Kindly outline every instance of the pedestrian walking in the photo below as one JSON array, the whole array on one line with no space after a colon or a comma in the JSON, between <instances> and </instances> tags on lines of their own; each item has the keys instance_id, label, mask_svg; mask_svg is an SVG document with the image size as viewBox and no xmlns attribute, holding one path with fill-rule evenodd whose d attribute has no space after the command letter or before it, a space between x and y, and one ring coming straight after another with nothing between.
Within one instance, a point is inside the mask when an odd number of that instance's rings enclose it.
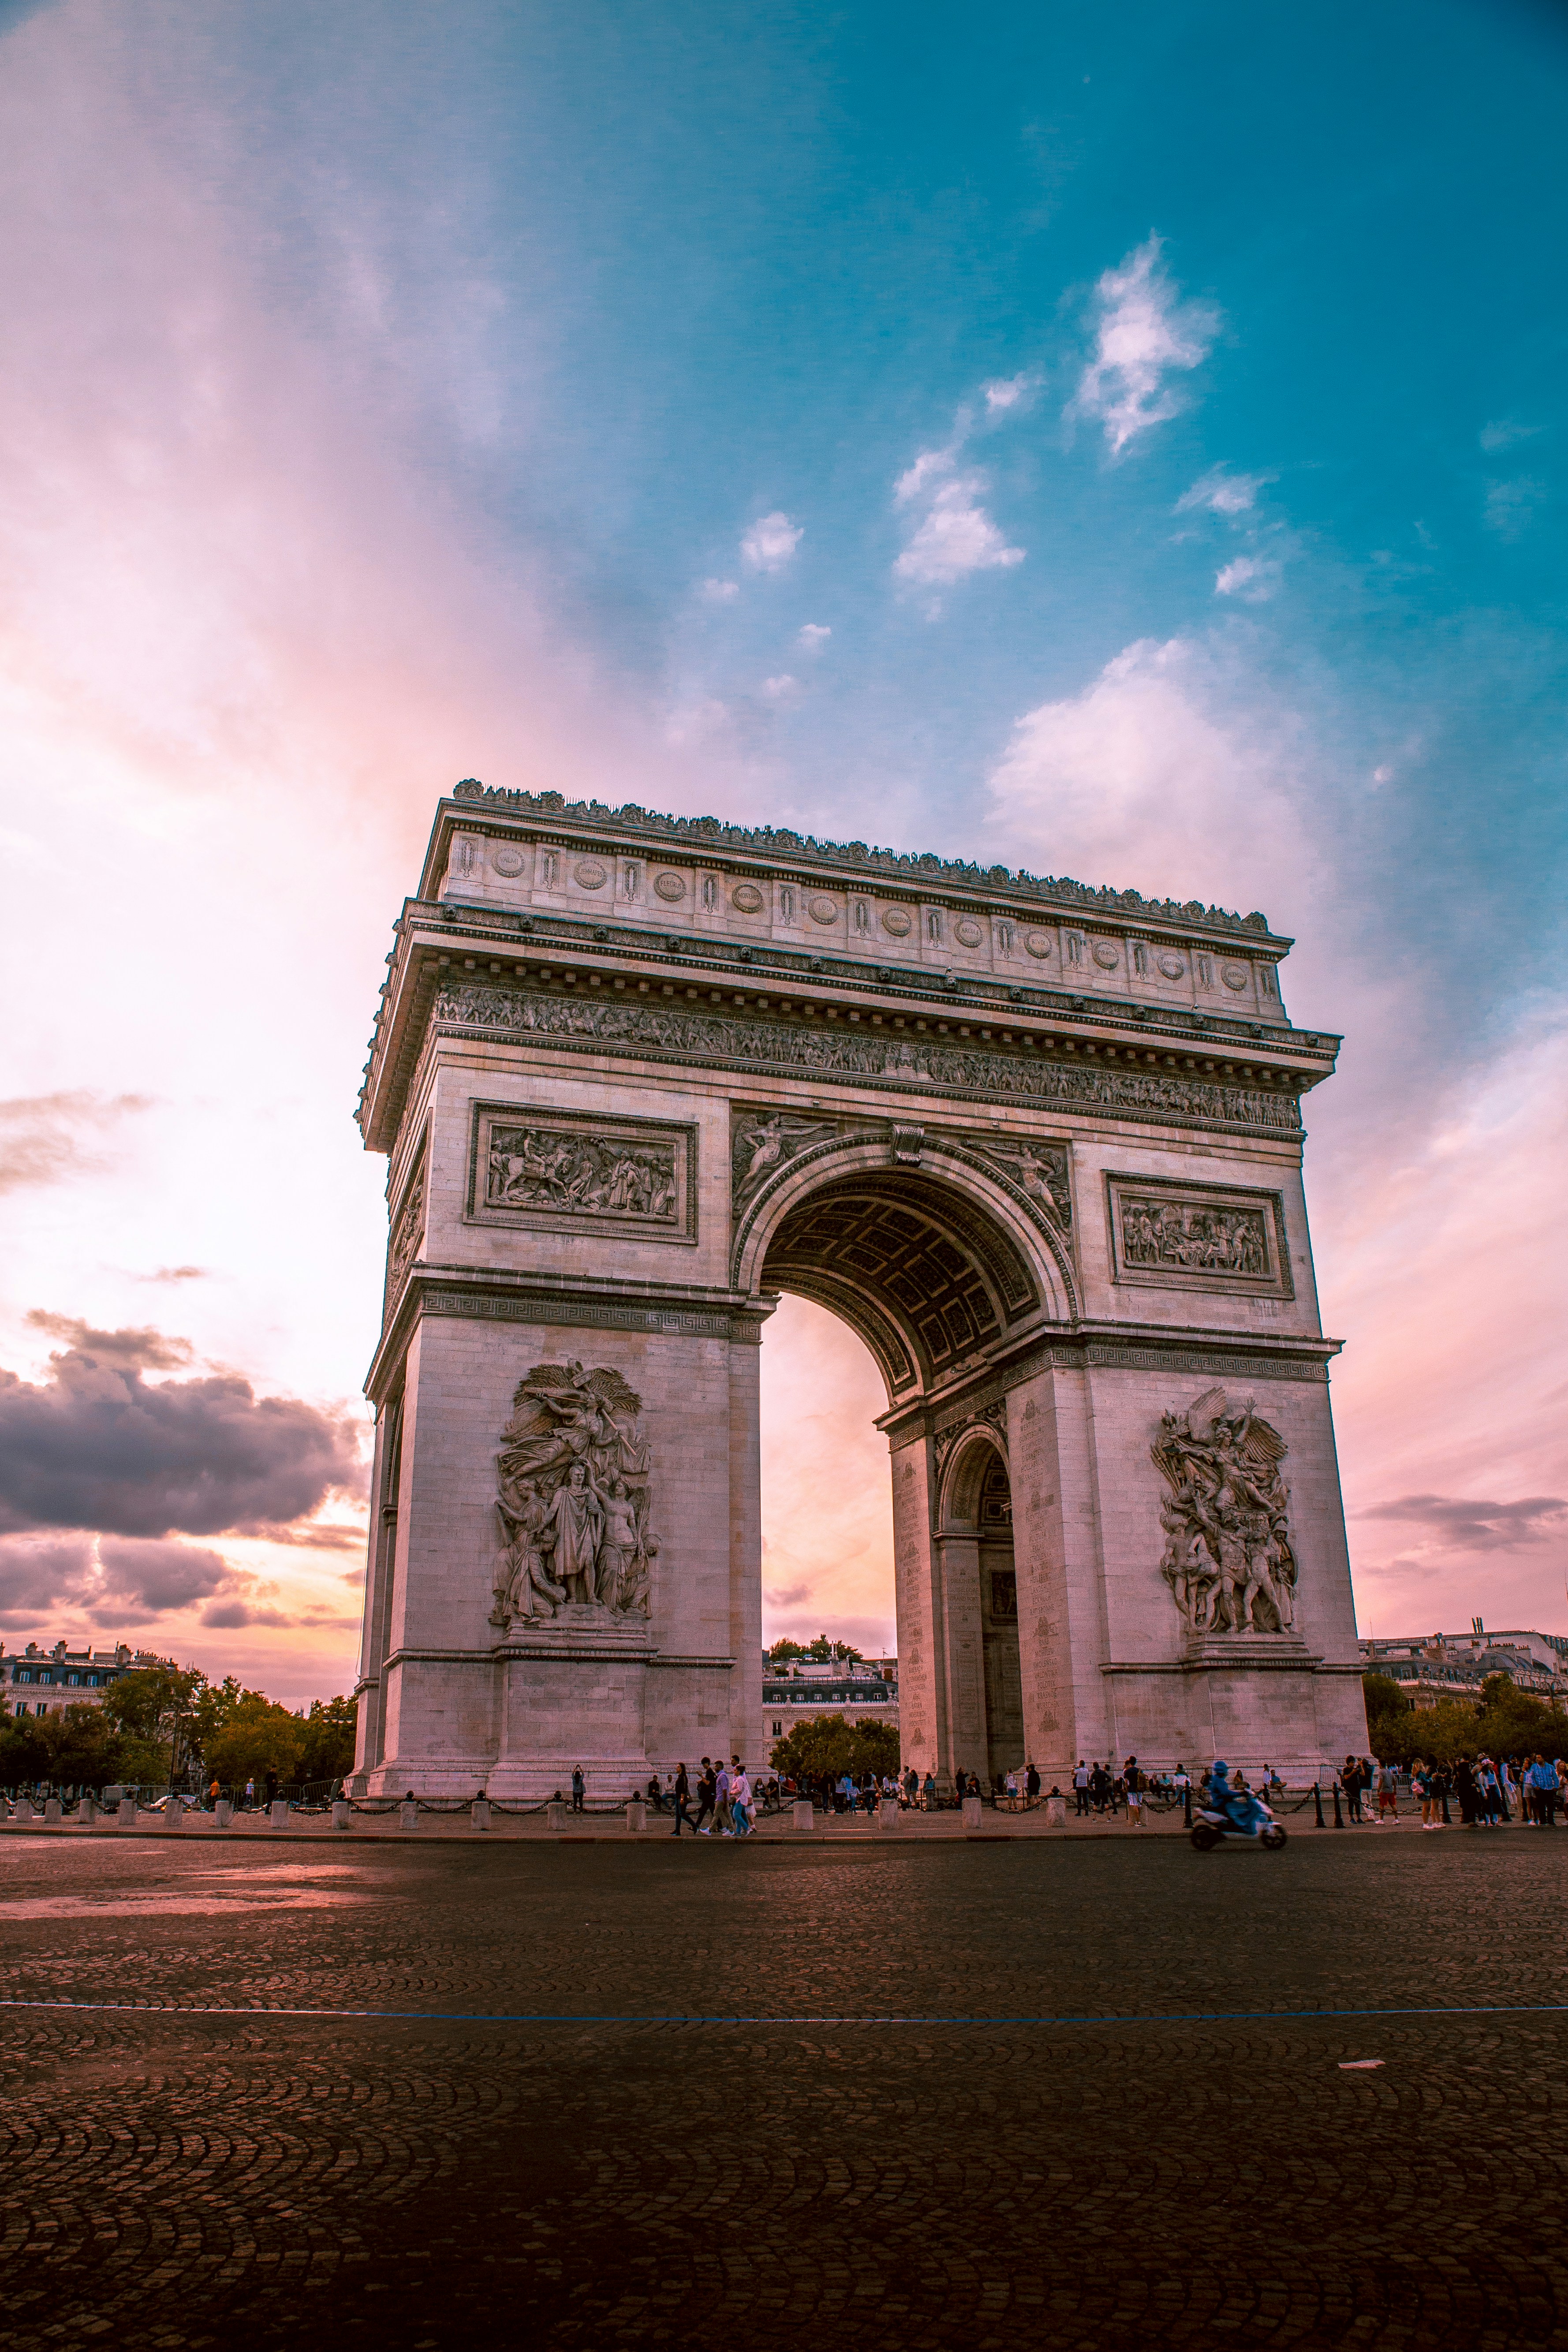
<instances>
[{"instance_id":1,"label":"pedestrian walking","mask_svg":"<svg viewBox=\"0 0 1568 2352\"><path fill-rule=\"evenodd\" d=\"M682 1760L678 1767L674 1785L675 1824L670 1834L679 1838L683 1824L691 1828L688 1816L689 1787L687 1767Z\"/></svg>"},{"instance_id":2,"label":"pedestrian walking","mask_svg":"<svg viewBox=\"0 0 1568 2352\"><path fill-rule=\"evenodd\" d=\"M730 1782L730 1797L731 1825L729 1834L742 1839L751 1833L752 1797L750 1783L742 1762L737 1759Z\"/></svg>"},{"instance_id":3,"label":"pedestrian walking","mask_svg":"<svg viewBox=\"0 0 1568 2352\"><path fill-rule=\"evenodd\" d=\"M1130 1827L1142 1829L1142 1800L1143 1794L1142 1777L1133 1760L1125 1777L1126 1803Z\"/></svg>"},{"instance_id":4,"label":"pedestrian walking","mask_svg":"<svg viewBox=\"0 0 1568 2352\"><path fill-rule=\"evenodd\" d=\"M1397 1769L1393 1764L1384 1763L1378 1766L1377 1780L1378 1814L1380 1821L1385 1811L1397 1820Z\"/></svg>"},{"instance_id":5,"label":"pedestrian walking","mask_svg":"<svg viewBox=\"0 0 1568 2352\"><path fill-rule=\"evenodd\" d=\"M728 1834L731 1827L731 1772L721 1758L716 1765L714 1817L710 1829L703 1834L720 1833Z\"/></svg>"},{"instance_id":6,"label":"pedestrian walking","mask_svg":"<svg viewBox=\"0 0 1568 2352\"><path fill-rule=\"evenodd\" d=\"M1080 1759L1073 1774L1073 1787L1075 1794L1075 1811L1078 1816L1086 1817L1089 1811L1089 1795L1090 1775L1084 1759Z\"/></svg>"},{"instance_id":7,"label":"pedestrian walking","mask_svg":"<svg viewBox=\"0 0 1568 2352\"><path fill-rule=\"evenodd\" d=\"M244 1803L247 1810L254 1809L256 1792L254 1777L248 1777L246 1782L244 1795Z\"/></svg>"},{"instance_id":8,"label":"pedestrian walking","mask_svg":"<svg viewBox=\"0 0 1568 2352\"><path fill-rule=\"evenodd\" d=\"M709 1833L717 1801L717 1769L706 1755L701 1760L697 1790L698 1808L694 1823L695 1830L703 1834ZM706 1819L710 1828L703 1827Z\"/></svg>"}]
</instances>

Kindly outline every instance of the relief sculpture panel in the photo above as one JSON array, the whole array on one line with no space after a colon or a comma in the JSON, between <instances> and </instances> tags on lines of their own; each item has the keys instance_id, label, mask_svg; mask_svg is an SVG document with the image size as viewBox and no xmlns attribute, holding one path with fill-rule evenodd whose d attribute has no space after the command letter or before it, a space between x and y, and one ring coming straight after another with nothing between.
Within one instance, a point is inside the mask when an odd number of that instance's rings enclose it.
<instances>
[{"instance_id":1,"label":"relief sculpture panel","mask_svg":"<svg viewBox=\"0 0 1568 2352\"><path fill-rule=\"evenodd\" d=\"M1216 1288L1242 1294L1284 1297L1292 1296L1281 1199L1278 1193L1177 1185L1110 1174L1106 1178L1112 1273L1117 1282L1170 1288Z\"/></svg>"},{"instance_id":2,"label":"relief sculpture panel","mask_svg":"<svg viewBox=\"0 0 1568 2352\"><path fill-rule=\"evenodd\" d=\"M1160 1515L1166 1539L1161 1568L1189 1641L1200 1643L1218 1637L1293 1633L1298 1567L1289 1525L1289 1491L1279 1472L1288 1449L1278 1431L1256 1415L1251 1400L1234 1408L1223 1388L1213 1388L1185 1411L1164 1412L1152 1457L1169 1491Z\"/></svg>"},{"instance_id":3,"label":"relief sculpture panel","mask_svg":"<svg viewBox=\"0 0 1568 2352\"><path fill-rule=\"evenodd\" d=\"M682 1242L695 1238L695 1191L691 1181L694 1133L689 1127L641 1120L615 1121L568 1113L536 1114L511 1107L475 1104L468 1214L471 1220L566 1230L576 1228L637 1230L651 1237Z\"/></svg>"},{"instance_id":4,"label":"relief sculpture panel","mask_svg":"<svg viewBox=\"0 0 1568 2352\"><path fill-rule=\"evenodd\" d=\"M617 1371L605 1367L585 1373L581 1361L538 1365L519 1383L497 1461L498 1505L502 1540L494 1580L491 1623L505 1633L515 1621L549 1621L567 1603L624 1617L648 1615L650 1570L659 1545L648 1528L650 1454L638 1421L642 1401Z\"/></svg>"}]
</instances>

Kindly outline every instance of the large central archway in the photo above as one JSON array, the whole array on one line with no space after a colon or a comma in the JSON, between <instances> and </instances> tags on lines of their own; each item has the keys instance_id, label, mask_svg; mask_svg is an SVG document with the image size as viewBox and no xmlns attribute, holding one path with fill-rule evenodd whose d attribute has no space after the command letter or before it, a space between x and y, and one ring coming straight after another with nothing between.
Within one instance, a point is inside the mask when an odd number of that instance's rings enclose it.
<instances>
[{"instance_id":1,"label":"large central archway","mask_svg":"<svg viewBox=\"0 0 1568 2352\"><path fill-rule=\"evenodd\" d=\"M901 1161L862 1139L837 1140L773 1171L749 1204L737 1248L737 1273L760 1297L795 1293L839 1317L868 1348L885 1385L888 1410L879 1418L892 1450L896 1612L904 1759L946 1783L962 1771L990 1780L1027 1760L1019 1619L1019 1578L1000 1365L1070 1316L1070 1296L1048 1234L966 1155L932 1149L919 1133L903 1138ZM1047 1645L1036 1657L1035 1681L1053 1671ZM1049 1717L1069 1695L1036 1693ZM934 1486L915 1469L936 1462Z\"/></svg>"}]
</instances>

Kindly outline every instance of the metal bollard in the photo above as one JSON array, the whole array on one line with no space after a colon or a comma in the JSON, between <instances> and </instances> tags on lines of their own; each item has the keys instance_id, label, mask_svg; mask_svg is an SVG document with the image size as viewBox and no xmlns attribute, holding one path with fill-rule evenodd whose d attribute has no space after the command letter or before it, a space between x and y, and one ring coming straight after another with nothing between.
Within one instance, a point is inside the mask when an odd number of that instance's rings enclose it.
<instances>
[{"instance_id":1,"label":"metal bollard","mask_svg":"<svg viewBox=\"0 0 1568 2352\"><path fill-rule=\"evenodd\" d=\"M1345 1825L1342 1811L1340 1786L1336 1779L1333 1789L1333 1803L1334 1820L1333 1826L1337 1829L1342 1829Z\"/></svg>"},{"instance_id":2,"label":"metal bollard","mask_svg":"<svg viewBox=\"0 0 1568 2352\"><path fill-rule=\"evenodd\" d=\"M1184 1790L1184 1829L1190 1830L1193 1825L1193 1808L1192 1790L1190 1781Z\"/></svg>"},{"instance_id":3,"label":"metal bollard","mask_svg":"<svg viewBox=\"0 0 1568 2352\"><path fill-rule=\"evenodd\" d=\"M1313 1785L1313 1796L1315 1810L1315 1827L1321 1830L1326 1827L1321 1801L1321 1783L1315 1781Z\"/></svg>"}]
</instances>

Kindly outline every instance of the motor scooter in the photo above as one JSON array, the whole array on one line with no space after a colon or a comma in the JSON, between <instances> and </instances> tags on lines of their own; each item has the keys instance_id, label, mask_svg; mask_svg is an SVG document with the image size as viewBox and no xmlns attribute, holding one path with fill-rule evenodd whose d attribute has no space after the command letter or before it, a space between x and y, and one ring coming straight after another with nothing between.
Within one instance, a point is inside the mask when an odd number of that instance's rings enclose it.
<instances>
[{"instance_id":1,"label":"motor scooter","mask_svg":"<svg viewBox=\"0 0 1568 2352\"><path fill-rule=\"evenodd\" d=\"M1208 1803L1197 1810L1191 1832L1192 1844L1200 1852L1209 1851L1228 1839L1255 1840L1268 1850L1278 1850L1287 1843L1287 1832L1274 1818L1268 1805L1249 1791L1236 1811Z\"/></svg>"}]
</instances>

